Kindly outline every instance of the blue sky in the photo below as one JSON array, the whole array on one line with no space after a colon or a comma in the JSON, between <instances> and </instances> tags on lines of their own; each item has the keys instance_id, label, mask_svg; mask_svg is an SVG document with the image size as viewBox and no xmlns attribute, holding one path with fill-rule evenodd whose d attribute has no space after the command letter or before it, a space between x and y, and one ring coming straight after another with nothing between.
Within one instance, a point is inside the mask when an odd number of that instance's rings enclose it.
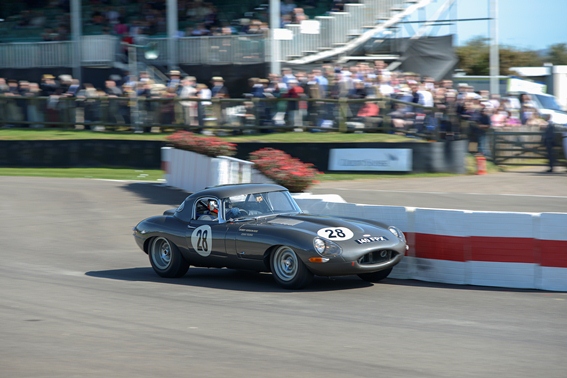
<instances>
[{"instance_id":1,"label":"blue sky","mask_svg":"<svg viewBox=\"0 0 567 378\"><path fill-rule=\"evenodd\" d=\"M547 48L551 45L559 43L567 43L567 0L498 0L498 12L499 44L510 46L521 49L538 50ZM456 7L447 18L484 18L489 16L489 0L456 0ZM475 36L489 37L488 21L469 21L457 23L456 29L457 35L455 45L462 45ZM432 17L435 13L435 9L446 0L433 0L433 4L427 8L426 17ZM444 26L439 29L438 35L443 35L453 32L455 28Z\"/></svg>"}]
</instances>

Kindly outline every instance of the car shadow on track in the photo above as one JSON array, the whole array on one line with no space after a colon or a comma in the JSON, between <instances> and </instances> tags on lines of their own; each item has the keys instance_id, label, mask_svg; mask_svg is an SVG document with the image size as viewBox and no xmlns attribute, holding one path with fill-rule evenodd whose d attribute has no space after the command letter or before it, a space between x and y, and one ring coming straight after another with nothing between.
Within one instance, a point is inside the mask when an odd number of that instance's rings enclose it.
<instances>
[{"instance_id":1,"label":"car shadow on track","mask_svg":"<svg viewBox=\"0 0 567 378\"><path fill-rule=\"evenodd\" d=\"M84 273L88 276L99 278L128 281L154 282L158 283L196 287L202 287L227 290L258 292L295 292L280 288L269 273L261 273L227 269L212 269L191 267L185 277L174 279L168 279L157 276L151 268L140 268L134 268L97 271L91 271ZM312 283L301 292L319 292L358 289L372 287L373 284L364 281L355 276L347 276L343 277L315 277Z\"/></svg>"},{"instance_id":2,"label":"car shadow on track","mask_svg":"<svg viewBox=\"0 0 567 378\"><path fill-rule=\"evenodd\" d=\"M142 198L145 202L149 204L165 205L178 206L190 194L177 188L169 187L163 184L140 182L133 182L125 184L122 188L133 193Z\"/></svg>"}]
</instances>

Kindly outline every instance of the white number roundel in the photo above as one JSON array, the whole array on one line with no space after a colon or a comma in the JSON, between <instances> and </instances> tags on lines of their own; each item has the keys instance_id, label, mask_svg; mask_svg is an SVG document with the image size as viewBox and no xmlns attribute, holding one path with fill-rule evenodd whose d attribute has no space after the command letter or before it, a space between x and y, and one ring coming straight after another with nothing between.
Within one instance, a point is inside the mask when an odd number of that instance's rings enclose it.
<instances>
[{"instance_id":1,"label":"white number roundel","mask_svg":"<svg viewBox=\"0 0 567 378\"><path fill-rule=\"evenodd\" d=\"M206 257L210 255L212 250L212 228L208 225L204 225L197 228L192 232L191 237L191 243L193 248L200 256Z\"/></svg>"},{"instance_id":2,"label":"white number roundel","mask_svg":"<svg viewBox=\"0 0 567 378\"><path fill-rule=\"evenodd\" d=\"M349 229L345 227L328 227L318 230L317 235L323 238L334 241L342 241L351 239L355 234Z\"/></svg>"}]
</instances>

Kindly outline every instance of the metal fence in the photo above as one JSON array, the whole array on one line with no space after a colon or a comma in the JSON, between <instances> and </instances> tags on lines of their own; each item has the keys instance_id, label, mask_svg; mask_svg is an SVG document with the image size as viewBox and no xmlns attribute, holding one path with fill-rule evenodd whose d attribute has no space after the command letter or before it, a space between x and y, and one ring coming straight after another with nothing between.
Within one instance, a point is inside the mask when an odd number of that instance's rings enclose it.
<instances>
[{"instance_id":1,"label":"metal fence","mask_svg":"<svg viewBox=\"0 0 567 378\"><path fill-rule=\"evenodd\" d=\"M24 68L47 67L69 66L72 61L72 42L42 42L42 43L28 42L24 43L10 43L0 44L0 68Z\"/></svg>"},{"instance_id":2,"label":"metal fence","mask_svg":"<svg viewBox=\"0 0 567 378\"><path fill-rule=\"evenodd\" d=\"M493 131L491 134L491 141L494 163L498 165L519 166L548 166L548 158L547 151L542 142L542 132L539 126L522 126L518 127ZM567 165L567 156L564 155L562 145L564 136L558 131L555 136L555 141L553 151L557 162L561 165Z\"/></svg>"},{"instance_id":3,"label":"metal fence","mask_svg":"<svg viewBox=\"0 0 567 378\"><path fill-rule=\"evenodd\" d=\"M195 65L200 64L252 64L263 63L267 60L265 55L267 40L263 35L230 35L219 37L197 37L179 38L175 40L179 64ZM4 43L0 44L0 68L33 68L72 67L74 62L73 55L73 41L60 41L58 42L30 42ZM109 35L91 35L82 37L80 45L81 53L81 66L112 66L123 52L123 47L117 37ZM168 38L148 38L143 42L153 42L157 44L159 56L155 61L156 64L169 64Z\"/></svg>"},{"instance_id":4,"label":"metal fence","mask_svg":"<svg viewBox=\"0 0 567 378\"><path fill-rule=\"evenodd\" d=\"M225 36L193 37L180 38L176 40L177 58L179 64L192 65L204 64L211 65L234 64L254 64L266 62L266 38L262 35L229 35ZM155 61L158 64L167 64L170 58L167 38L153 38L148 40L157 44L157 48L159 55Z\"/></svg>"},{"instance_id":5,"label":"metal fence","mask_svg":"<svg viewBox=\"0 0 567 378\"><path fill-rule=\"evenodd\" d=\"M268 99L251 98L245 99L218 99L206 100L171 98L85 97L75 98L51 96L47 97L25 97L0 95L0 128L47 128L123 132L139 132L168 133L178 130L190 130L206 134L227 135L295 131L324 132L385 133L402 135L432 141L467 139L472 141L470 151L474 151L475 137L473 122L462 121L454 114L449 114L435 108L429 108L388 98L370 99L284 99L280 98ZM498 165L530 165L543 166L547 164L547 154L541 142L542 133L539 128L515 127L506 129L489 131L488 137L493 161ZM358 115L361 108L370 102L379 106L380 115L363 117ZM567 165L562 149L562 134L558 132L555 153L559 165Z\"/></svg>"},{"instance_id":6,"label":"metal fence","mask_svg":"<svg viewBox=\"0 0 567 378\"><path fill-rule=\"evenodd\" d=\"M344 5L344 12L329 12L324 16L318 16L313 19L319 22L320 32L316 34L305 32L299 24L286 25L293 35L293 40L278 40L278 60L284 61L326 49L331 49L343 45L366 30L402 11L409 5L419 1L403 0L361 0L357 3ZM148 38L144 41L139 40L135 44L142 45L147 42L157 43L159 57L155 60L156 64L170 64L173 57L177 64L191 65L204 64L210 65L223 64L255 64L270 61L270 40L266 35L237 35L175 38L174 44L176 51L172 58L167 38ZM0 68L71 67L75 61L73 57L74 41L60 41L58 42L17 42L0 44ZM112 66L123 51L118 37L110 35L83 35L80 42L81 66Z\"/></svg>"},{"instance_id":7,"label":"metal fence","mask_svg":"<svg viewBox=\"0 0 567 378\"><path fill-rule=\"evenodd\" d=\"M60 96L38 97L0 96L0 127L24 127L39 128L48 127L74 129L150 132L169 132L179 129L202 131L219 135L229 133L233 134L284 131L310 131L314 132L329 131L366 133L370 132L393 133L431 140L467 138L466 132L457 120L454 125L448 123L452 116L436 109L387 98L371 99L309 99L273 98L215 99L207 100L157 96L148 98L87 96L83 94L76 98ZM377 104L380 114L364 113L365 107L376 109Z\"/></svg>"}]
</instances>

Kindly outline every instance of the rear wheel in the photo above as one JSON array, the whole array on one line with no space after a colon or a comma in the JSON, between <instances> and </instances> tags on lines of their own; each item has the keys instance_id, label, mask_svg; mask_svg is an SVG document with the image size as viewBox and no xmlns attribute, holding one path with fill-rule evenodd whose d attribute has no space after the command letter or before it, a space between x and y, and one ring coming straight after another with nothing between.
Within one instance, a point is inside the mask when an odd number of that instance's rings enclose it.
<instances>
[{"instance_id":1,"label":"rear wheel","mask_svg":"<svg viewBox=\"0 0 567 378\"><path fill-rule=\"evenodd\" d=\"M313 275L299 258L293 249L287 246L280 246L271 255L270 262L272 274L276 282L285 289L300 289L305 287L311 282Z\"/></svg>"},{"instance_id":2,"label":"rear wheel","mask_svg":"<svg viewBox=\"0 0 567 378\"><path fill-rule=\"evenodd\" d=\"M183 257L176 246L167 239L163 237L158 237L152 240L148 253L151 265L155 272L161 277L172 278L182 277L188 270L189 264Z\"/></svg>"},{"instance_id":3,"label":"rear wheel","mask_svg":"<svg viewBox=\"0 0 567 378\"><path fill-rule=\"evenodd\" d=\"M369 282L376 283L388 277L392 270L392 268L391 268L380 271L371 273L362 273L357 275L363 280Z\"/></svg>"}]
</instances>

